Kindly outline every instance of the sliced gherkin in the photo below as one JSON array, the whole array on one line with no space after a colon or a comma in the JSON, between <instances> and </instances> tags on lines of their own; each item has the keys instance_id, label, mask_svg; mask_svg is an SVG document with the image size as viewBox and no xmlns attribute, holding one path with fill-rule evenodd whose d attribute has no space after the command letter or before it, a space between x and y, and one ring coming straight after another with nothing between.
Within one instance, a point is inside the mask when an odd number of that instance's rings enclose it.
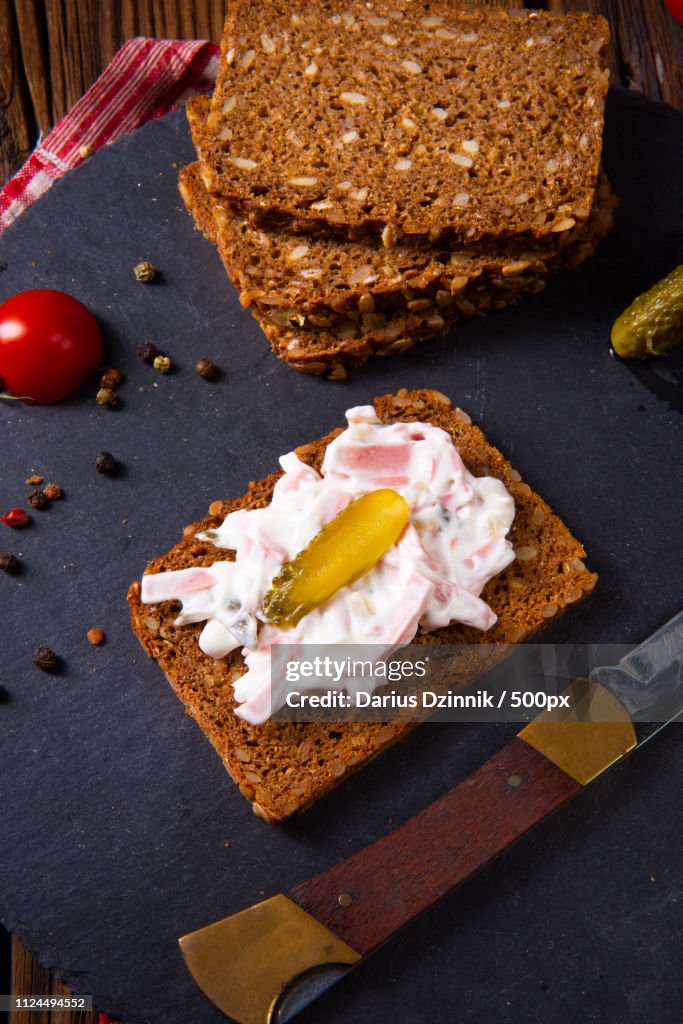
<instances>
[{"instance_id":1,"label":"sliced gherkin","mask_svg":"<svg viewBox=\"0 0 683 1024\"><path fill-rule=\"evenodd\" d=\"M308 545L283 567L274 579L263 603L263 612L269 622L281 627L293 627L307 614L320 606L341 588L354 582L370 571L401 535L408 519L409 506L402 496L392 489L386 488L371 492L353 501L317 534Z\"/></svg>"}]
</instances>

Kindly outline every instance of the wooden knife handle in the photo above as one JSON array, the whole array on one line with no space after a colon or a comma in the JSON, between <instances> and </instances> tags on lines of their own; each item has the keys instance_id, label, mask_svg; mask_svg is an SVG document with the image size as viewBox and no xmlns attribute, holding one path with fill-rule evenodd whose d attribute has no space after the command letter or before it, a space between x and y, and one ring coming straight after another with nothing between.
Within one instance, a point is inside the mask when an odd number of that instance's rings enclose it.
<instances>
[{"instance_id":1,"label":"wooden knife handle","mask_svg":"<svg viewBox=\"0 0 683 1024\"><path fill-rule=\"evenodd\" d=\"M489 862L575 794L583 787L517 736L474 773L414 817L369 846L290 891L287 895L361 954L367 954Z\"/></svg>"}]
</instances>

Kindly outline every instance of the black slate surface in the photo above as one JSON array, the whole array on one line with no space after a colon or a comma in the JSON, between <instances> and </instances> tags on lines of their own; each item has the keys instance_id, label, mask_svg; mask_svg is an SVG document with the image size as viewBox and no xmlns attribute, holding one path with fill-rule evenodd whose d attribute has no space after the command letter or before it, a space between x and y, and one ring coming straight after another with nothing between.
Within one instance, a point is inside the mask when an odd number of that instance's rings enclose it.
<instances>
[{"instance_id":1,"label":"black slate surface","mask_svg":"<svg viewBox=\"0 0 683 1024\"><path fill-rule=\"evenodd\" d=\"M158 121L92 158L33 206L0 240L0 299L36 285L61 288L86 301L105 328L108 363L126 371L120 409L98 409L91 384L60 406L37 408L4 402L0 411L0 503L8 507L25 501L24 479L33 469L64 486L66 499L35 515L31 530L0 536L24 560L19 578L0 576L0 682L9 694L0 708L0 907L2 920L47 965L121 1021L214 1024L223 1018L202 996L181 964L177 936L293 885L372 840L422 807L481 763L510 734L510 727L424 726L296 822L276 829L256 820L192 720L185 717L157 667L142 655L128 627L125 592L151 556L167 549L215 497L231 496L275 466L278 455L342 422L345 408L402 386L439 387L468 411L585 542L600 581L596 594L551 629L546 638L630 643L644 637L683 605L680 381L682 355L634 368L609 355L609 324L629 300L681 261L683 142L680 114L616 91L607 106L606 167L623 202L613 234L586 266L552 281L545 293L518 308L461 326L448 337L371 365L340 384L296 374L277 361L226 281L217 257L179 206L174 166L193 157L182 113ZM682 731L676 726L585 792L566 810L365 963L301 1015L302 1024L369 1020L487 1022L679 1021L683 955ZM136 360L137 347L152 340L172 356L178 370L165 379ZM66 670L53 679L31 666L32 651L45 642L61 653ZM122 461L126 472L116 481L96 474L92 458L104 447ZM191 364L206 355L227 371L224 380L211 386L195 376ZM144 257L162 269L162 280L149 287L134 282L131 267ZM95 650L84 639L93 624L106 629L107 645Z\"/></svg>"}]
</instances>

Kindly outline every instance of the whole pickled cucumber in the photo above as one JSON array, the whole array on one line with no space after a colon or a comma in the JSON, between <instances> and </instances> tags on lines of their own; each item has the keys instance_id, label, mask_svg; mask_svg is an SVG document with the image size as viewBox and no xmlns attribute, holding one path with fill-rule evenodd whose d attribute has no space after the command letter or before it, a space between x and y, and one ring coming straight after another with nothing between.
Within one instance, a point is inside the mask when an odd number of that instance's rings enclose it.
<instances>
[{"instance_id":1,"label":"whole pickled cucumber","mask_svg":"<svg viewBox=\"0 0 683 1024\"><path fill-rule=\"evenodd\" d=\"M661 355L683 340L683 263L649 290L636 298L631 304L616 320L611 330L611 342L615 352L621 357L637 359L653 355Z\"/></svg>"}]
</instances>

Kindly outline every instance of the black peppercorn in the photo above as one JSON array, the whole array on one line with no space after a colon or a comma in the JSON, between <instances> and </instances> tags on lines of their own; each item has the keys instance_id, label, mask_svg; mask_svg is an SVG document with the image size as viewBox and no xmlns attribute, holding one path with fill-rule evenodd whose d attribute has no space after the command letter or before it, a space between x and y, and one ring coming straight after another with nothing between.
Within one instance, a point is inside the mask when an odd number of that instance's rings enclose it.
<instances>
[{"instance_id":1,"label":"black peppercorn","mask_svg":"<svg viewBox=\"0 0 683 1024\"><path fill-rule=\"evenodd\" d=\"M36 651L33 657L33 662L35 666L43 671L50 673L56 672L59 667L59 659L55 652L45 646L41 646Z\"/></svg>"},{"instance_id":2,"label":"black peppercorn","mask_svg":"<svg viewBox=\"0 0 683 1024\"><path fill-rule=\"evenodd\" d=\"M30 493L27 499L28 504L33 508L39 510L43 509L50 503L50 499L48 496L43 490L37 489Z\"/></svg>"},{"instance_id":3,"label":"black peppercorn","mask_svg":"<svg viewBox=\"0 0 683 1024\"><path fill-rule=\"evenodd\" d=\"M212 361L204 358L195 361L194 368L197 374L203 379L209 381L213 381L217 380L220 374L220 371Z\"/></svg>"},{"instance_id":4,"label":"black peppercorn","mask_svg":"<svg viewBox=\"0 0 683 1024\"><path fill-rule=\"evenodd\" d=\"M138 358L145 363L149 365L153 364L154 360L159 353L157 346L152 343L148 343L139 348L138 353Z\"/></svg>"},{"instance_id":5,"label":"black peppercorn","mask_svg":"<svg viewBox=\"0 0 683 1024\"><path fill-rule=\"evenodd\" d=\"M106 451L101 451L96 456L94 462L97 472L109 476L114 476L118 473L120 468L119 464L112 454Z\"/></svg>"},{"instance_id":6,"label":"black peppercorn","mask_svg":"<svg viewBox=\"0 0 683 1024\"><path fill-rule=\"evenodd\" d=\"M100 388L114 390L123 380L123 373L117 368L111 368L104 371L100 381Z\"/></svg>"},{"instance_id":7,"label":"black peppercorn","mask_svg":"<svg viewBox=\"0 0 683 1024\"><path fill-rule=\"evenodd\" d=\"M0 553L0 570L8 574L13 575L17 573L19 566L18 560L16 558L10 551L4 551Z\"/></svg>"}]
</instances>

